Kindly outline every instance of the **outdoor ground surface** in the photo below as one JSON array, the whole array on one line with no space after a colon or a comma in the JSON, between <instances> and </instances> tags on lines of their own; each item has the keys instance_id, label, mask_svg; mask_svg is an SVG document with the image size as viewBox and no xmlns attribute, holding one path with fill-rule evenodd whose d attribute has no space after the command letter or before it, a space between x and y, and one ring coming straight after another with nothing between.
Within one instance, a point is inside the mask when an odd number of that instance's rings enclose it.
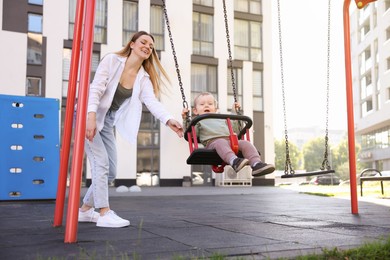
<instances>
[{"instance_id":1,"label":"outdoor ground surface","mask_svg":"<svg viewBox=\"0 0 390 260\"><path fill-rule=\"evenodd\" d=\"M110 206L122 217L131 220L131 227L116 229L98 228L92 223L78 223L77 240L73 243L64 243L66 228L66 204L63 226L56 228L52 227L54 213L55 201L0 201L0 259L146 259L199 259L219 254L228 259L277 259L281 257L293 257L315 253L321 253L323 249L336 248L342 249L355 248L372 241L379 241L390 236L390 200L369 195L359 199L359 214L352 214L349 196L329 197L322 195L310 195L305 192L321 193L327 187L296 185L288 185L281 187L142 187L141 192L118 193L114 188L110 189ZM389 196L390 190L386 185L385 195ZM345 187L330 187L336 191ZM86 191L83 187L81 195Z\"/></svg>"}]
</instances>

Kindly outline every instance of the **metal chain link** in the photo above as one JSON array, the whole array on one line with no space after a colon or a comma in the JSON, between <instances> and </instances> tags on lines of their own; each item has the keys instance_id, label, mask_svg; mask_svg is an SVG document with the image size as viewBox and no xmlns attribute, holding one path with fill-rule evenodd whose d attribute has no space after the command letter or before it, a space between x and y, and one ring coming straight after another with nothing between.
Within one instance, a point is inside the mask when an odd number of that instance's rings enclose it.
<instances>
[{"instance_id":1,"label":"metal chain link","mask_svg":"<svg viewBox=\"0 0 390 260\"><path fill-rule=\"evenodd\" d=\"M281 19L280 0L277 1L278 13L278 24L279 42L280 68L281 74L281 78L283 109L284 122L285 144L286 151L285 155L286 157L285 160L285 168L284 173L287 174L294 174L295 172L292 166L289 149L288 133L287 126L286 105L285 91L284 76L283 56L282 41L282 36Z\"/></svg>"},{"instance_id":2,"label":"metal chain link","mask_svg":"<svg viewBox=\"0 0 390 260\"><path fill-rule=\"evenodd\" d=\"M236 87L235 82L235 78L234 74L232 58L231 47L229 31L228 26L228 22L226 5L226 1L224 0L223 1L223 6L224 18L226 34L227 43L228 51L229 62L229 66L231 73L231 77L233 93L234 101L236 104L237 100ZM237 114L239 114L239 110L236 110Z\"/></svg>"},{"instance_id":3,"label":"metal chain link","mask_svg":"<svg viewBox=\"0 0 390 260\"><path fill-rule=\"evenodd\" d=\"M181 78L180 71L177 59L175 48L171 31L168 15L166 5L165 0L162 0L163 5L163 9L166 23L169 36L171 45L172 52L174 59L176 70L177 76L179 83L181 93L183 102L183 108L189 108L188 103L185 96L183 85ZM190 118L188 113L187 118L188 121Z\"/></svg>"},{"instance_id":4,"label":"metal chain link","mask_svg":"<svg viewBox=\"0 0 390 260\"><path fill-rule=\"evenodd\" d=\"M327 44L327 78L326 99L326 126L325 141L324 139L325 144L324 159L322 163L321 170L326 170L324 169L330 170L331 168L328 159L328 149L329 149L328 145L329 137L328 139L329 133L328 129L329 115L329 99L330 79L330 47L331 37L330 33L331 23L331 0L328 0L328 13Z\"/></svg>"}]
</instances>

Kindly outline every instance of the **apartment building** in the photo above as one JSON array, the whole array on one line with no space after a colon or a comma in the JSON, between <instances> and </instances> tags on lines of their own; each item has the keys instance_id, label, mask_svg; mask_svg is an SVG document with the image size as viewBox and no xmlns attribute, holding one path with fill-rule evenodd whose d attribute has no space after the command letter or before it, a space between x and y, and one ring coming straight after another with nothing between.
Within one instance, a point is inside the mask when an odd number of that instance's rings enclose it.
<instances>
[{"instance_id":1,"label":"apartment building","mask_svg":"<svg viewBox=\"0 0 390 260\"><path fill-rule=\"evenodd\" d=\"M361 151L357 159L367 164L368 166L380 170L390 170L390 0L380 0L369 4L364 9L353 11L351 15L351 30L352 66L354 97L355 125L355 131L357 140L361 145Z\"/></svg>"},{"instance_id":2,"label":"apartment building","mask_svg":"<svg viewBox=\"0 0 390 260\"><path fill-rule=\"evenodd\" d=\"M75 18L76 0L0 0L0 33L1 43L0 53L2 58L0 62L0 94L60 99L62 120L58 134L62 134L64 116L66 108L66 104ZM265 161L273 163L274 151L272 127L272 88L271 69L267 63L270 59L271 37L267 37L271 32L270 11L270 1L254 0L226 0L226 9L230 38L233 69L237 96L242 105L242 112L253 119L254 124L250 139L261 152ZM231 82L224 13L222 1L204 0L183 1L165 0L167 10L186 100L190 104L196 94L203 91L210 91L217 97L221 113L229 113L233 100L233 91ZM188 144L184 139L180 139L166 127L157 122L145 107L143 114L137 145L130 145L118 135L118 172L116 185L182 186L183 176L197 177L197 185L213 185L214 174L208 165L195 166L187 165L186 160L189 155ZM156 40L155 46L163 65L173 82L161 97L161 102L179 120L181 115L183 97L180 91L169 35L165 23L163 0L96 0L95 22L91 74L92 80L100 59L107 53L120 50L135 31L144 30L153 34ZM273 175L256 180L253 185L273 185ZM84 178L86 185L91 181L87 162Z\"/></svg>"}]
</instances>

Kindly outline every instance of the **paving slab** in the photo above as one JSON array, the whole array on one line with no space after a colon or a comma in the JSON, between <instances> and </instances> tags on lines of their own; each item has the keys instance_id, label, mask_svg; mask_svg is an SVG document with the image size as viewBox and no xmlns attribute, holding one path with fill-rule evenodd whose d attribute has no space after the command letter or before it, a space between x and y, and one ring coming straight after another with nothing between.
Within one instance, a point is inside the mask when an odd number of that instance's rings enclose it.
<instances>
[{"instance_id":1,"label":"paving slab","mask_svg":"<svg viewBox=\"0 0 390 260\"><path fill-rule=\"evenodd\" d=\"M295 190L284 189L279 187L141 187L141 192L116 192L116 188L110 188L110 206L118 215L131 221L130 227L115 229L97 227L92 223L78 223L77 243L64 243L66 218L61 227L52 227L55 205L55 201L0 201L0 259L147 259L199 259L221 254L227 259L264 259L293 258L297 256L314 253L321 253L322 248L331 249L336 247L341 249L354 248L368 242L379 241L390 236L390 199L379 201L371 198L367 201L359 201L359 214L351 214L351 204L349 199L317 196L305 194ZM82 188L81 195L87 190Z\"/></svg>"}]
</instances>

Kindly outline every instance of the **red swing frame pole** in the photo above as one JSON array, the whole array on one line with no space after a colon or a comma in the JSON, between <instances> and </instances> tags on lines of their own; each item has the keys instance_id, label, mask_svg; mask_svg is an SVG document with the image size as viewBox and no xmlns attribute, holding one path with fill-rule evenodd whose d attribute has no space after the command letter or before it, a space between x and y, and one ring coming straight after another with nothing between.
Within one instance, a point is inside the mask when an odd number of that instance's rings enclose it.
<instances>
[{"instance_id":1,"label":"red swing frame pole","mask_svg":"<svg viewBox=\"0 0 390 260\"><path fill-rule=\"evenodd\" d=\"M67 176L71 141L75 100L80 56L80 48L82 33L82 27L84 15L84 10L85 0L78 0L76 8L74 30L71 59L69 79L67 97L63 136L62 141L62 146L60 156L60 165L58 182L55 208L53 226L56 227L62 226L66 187Z\"/></svg>"},{"instance_id":2,"label":"red swing frame pole","mask_svg":"<svg viewBox=\"0 0 390 260\"><path fill-rule=\"evenodd\" d=\"M354 121L353 98L352 78L351 61L350 34L350 20L349 9L351 0L345 0L343 10L344 32L345 63L346 83L347 112L348 126L348 137L349 157L350 179L351 208L352 214L358 214L357 186L356 173L356 165L355 144ZM355 0L357 7L360 9L369 3L377 0Z\"/></svg>"},{"instance_id":3,"label":"red swing frame pole","mask_svg":"<svg viewBox=\"0 0 390 260\"><path fill-rule=\"evenodd\" d=\"M345 0L344 5L344 36L345 58L346 87L347 108L348 130L348 136L349 158L350 180L350 185L351 207L352 214L358 214L357 190L356 171L355 145L354 124L353 98L352 83L351 60L350 37L350 22L349 8L351 0Z\"/></svg>"},{"instance_id":4,"label":"red swing frame pole","mask_svg":"<svg viewBox=\"0 0 390 260\"><path fill-rule=\"evenodd\" d=\"M70 180L70 184L67 216L64 243L73 243L77 241L78 216L78 212L80 197L80 192L83 163L85 137L86 119L88 93L90 78L90 72L94 31L95 0L86 0L86 8L84 32L80 76L79 97L76 118L75 139Z\"/></svg>"}]
</instances>

